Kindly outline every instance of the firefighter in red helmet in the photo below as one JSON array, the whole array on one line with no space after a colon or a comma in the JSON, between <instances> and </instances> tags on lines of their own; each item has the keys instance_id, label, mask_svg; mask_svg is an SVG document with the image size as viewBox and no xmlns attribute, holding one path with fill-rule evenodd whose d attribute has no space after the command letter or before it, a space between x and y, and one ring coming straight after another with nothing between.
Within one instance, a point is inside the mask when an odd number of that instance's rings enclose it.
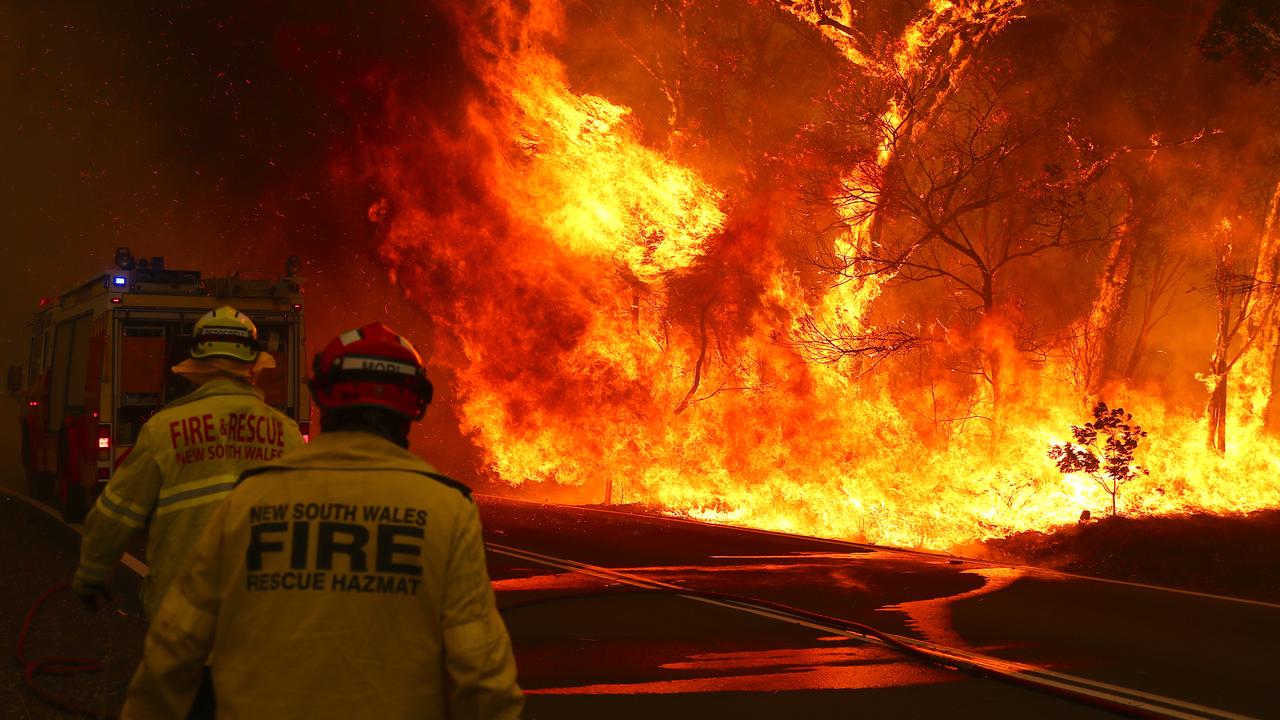
<instances>
[{"instance_id":1,"label":"firefighter in red helmet","mask_svg":"<svg viewBox=\"0 0 1280 720\"><path fill-rule=\"evenodd\" d=\"M183 717L195 693L204 659L211 654L218 713L233 717L517 718L524 707L509 639L496 607L486 568L478 514L466 487L444 476L407 450L410 424L422 418L433 394L420 356L408 341L376 322L340 335L316 356L311 388L321 412L321 433L308 446L277 461L246 471L212 520L194 552L191 566L166 598L146 640L145 655L131 683L123 717Z\"/></svg>"}]
</instances>

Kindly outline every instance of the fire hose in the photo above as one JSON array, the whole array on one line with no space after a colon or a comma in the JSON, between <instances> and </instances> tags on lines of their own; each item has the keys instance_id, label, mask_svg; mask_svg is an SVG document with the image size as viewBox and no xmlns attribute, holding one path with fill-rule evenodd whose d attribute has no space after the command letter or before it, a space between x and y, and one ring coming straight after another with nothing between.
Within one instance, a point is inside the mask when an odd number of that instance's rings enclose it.
<instances>
[{"instance_id":1,"label":"fire hose","mask_svg":"<svg viewBox=\"0 0 1280 720\"><path fill-rule=\"evenodd\" d=\"M1143 720L1167 720L1184 717L1106 699L1056 684L998 669L976 662L953 656L943 656L905 642L893 635L864 624L762 599L717 592L678 588L632 588L628 589L608 589L552 596L505 604L498 609L502 613L534 606L589 597L627 594L644 595L664 595L708 599L749 609L766 610L817 623L856 635L872 638L909 659L945 670L965 672L978 677L1008 683L1114 713Z\"/></svg>"},{"instance_id":2,"label":"fire hose","mask_svg":"<svg viewBox=\"0 0 1280 720\"><path fill-rule=\"evenodd\" d=\"M105 665L100 659L69 656L53 656L29 660L26 655L26 643L35 618L47 600L59 591L69 587L69 582L62 581L45 590L32 605L25 616L16 645L16 658L23 671L24 682L30 691L46 704L77 716L94 720L115 720L115 714L77 706L42 687L37 681L37 676L66 676L102 672Z\"/></svg>"}]
</instances>

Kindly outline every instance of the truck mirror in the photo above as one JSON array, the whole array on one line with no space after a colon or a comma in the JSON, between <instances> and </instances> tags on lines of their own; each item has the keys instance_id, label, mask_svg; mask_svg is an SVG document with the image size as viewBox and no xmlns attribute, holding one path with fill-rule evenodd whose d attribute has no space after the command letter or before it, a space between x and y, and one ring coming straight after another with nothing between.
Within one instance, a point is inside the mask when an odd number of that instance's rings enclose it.
<instances>
[{"instance_id":1,"label":"truck mirror","mask_svg":"<svg viewBox=\"0 0 1280 720\"><path fill-rule=\"evenodd\" d=\"M9 366L7 380L8 393L12 396L16 396L21 392L23 385L23 367L14 365L16 366Z\"/></svg>"}]
</instances>

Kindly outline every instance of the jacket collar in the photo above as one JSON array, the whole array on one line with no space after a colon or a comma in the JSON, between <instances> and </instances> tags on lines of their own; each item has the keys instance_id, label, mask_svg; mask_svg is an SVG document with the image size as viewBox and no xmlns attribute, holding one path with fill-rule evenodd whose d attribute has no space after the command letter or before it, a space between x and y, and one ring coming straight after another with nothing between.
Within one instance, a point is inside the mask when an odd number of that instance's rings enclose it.
<instances>
[{"instance_id":1,"label":"jacket collar","mask_svg":"<svg viewBox=\"0 0 1280 720\"><path fill-rule=\"evenodd\" d=\"M210 380L200 385L185 395L170 402L166 407L172 407L186 404L214 396L233 395L238 395L255 397L259 400L263 400L264 394L260 389L239 378L227 376Z\"/></svg>"},{"instance_id":2,"label":"jacket collar","mask_svg":"<svg viewBox=\"0 0 1280 720\"><path fill-rule=\"evenodd\" d=\"M399 470L417 473L437 473L434 467L409 451L372 433L352 431L320 432L306 446L290 452L282 458L268 464L271 468L290 469L313 469L319 467L361 467L379 470Z\"/></svg>"}]
</instances>

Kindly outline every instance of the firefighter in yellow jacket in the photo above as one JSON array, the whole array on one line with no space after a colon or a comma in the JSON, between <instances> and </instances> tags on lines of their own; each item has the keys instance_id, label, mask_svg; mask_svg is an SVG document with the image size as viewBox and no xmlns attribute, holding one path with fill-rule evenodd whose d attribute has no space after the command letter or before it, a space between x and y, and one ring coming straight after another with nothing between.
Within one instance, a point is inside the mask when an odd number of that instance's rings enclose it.
<instances>
[{"instance_id":1,"label":"firefighter in yellow jacket","mask_svg":"<svg viewBox=\"0 0 1280 720\"><path fill-rule=\"evenodd\" d=\"M251 384L261 370L275 366L272 357L258 348L256 327L248 317L226 305L203 315L195 325L188 359L171 369L198 385L194 390L164 407L142 426L132 451L108 483L86 520L79 565L71 587L92 605L105 589L107 579L122 555L132 533L148 526L147 559L150 571L143 590L144 610L153 618L168 587L186 566L185 560L218 503L229 494L240 472L249 466L274 459L303 443L297 423L264 403L262 393Z\"/></svg>"},{"instance_id":2,"label":"firefighter in yellow jacket","mask_svg":"<svg viewBox=\"0 0 1280 720\"><path fill-rule=\"evenodd\" d=\"M471 720L518 718L523 705L510 643L488 578L477 510L466 487L442 475L407 450L410 422L421 419L432 394L421 359L410 343L376 322L341 335L316 356L311 392L321 410L322 432L303 450L243 474L239 485L219 507L193 553L191 565L166 598L148 634L143 659L131 683L122 718L182 718L200 683L200 666L210 654L219 717L396 718Z\"/></svg>"}]
</instances>

